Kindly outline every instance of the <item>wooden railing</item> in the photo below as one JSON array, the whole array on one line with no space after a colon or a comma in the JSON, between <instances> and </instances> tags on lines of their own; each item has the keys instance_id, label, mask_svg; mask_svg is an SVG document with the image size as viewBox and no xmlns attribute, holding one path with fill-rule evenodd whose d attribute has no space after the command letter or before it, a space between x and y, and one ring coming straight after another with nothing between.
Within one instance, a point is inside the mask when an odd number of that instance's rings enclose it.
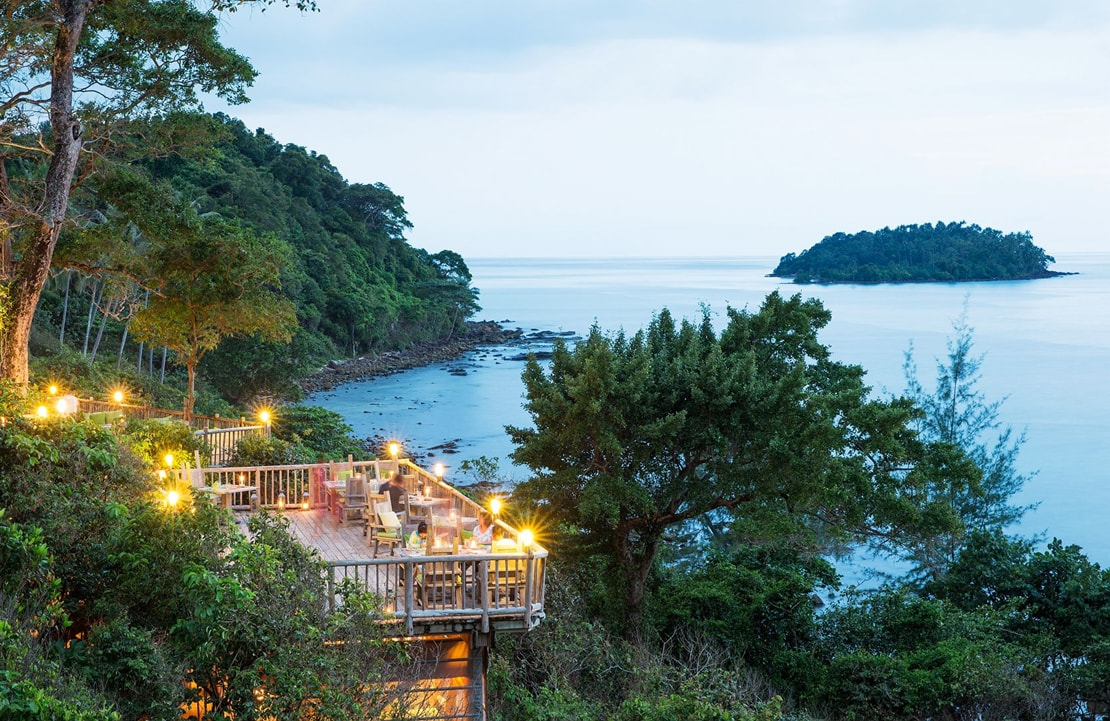
<instances>
[{"instance_id":1,"label":"wooden railing","mask_svg":"<svg viewBox=\"0 0 1110 721\"><path fill-rule=\"evenodd\" d=\"M229 427L199 430L194 431L194 435L201 439L208 446L210 453L210 461L213 466L224 466L234 455L238 442L246 437L254 435L266 435L268 427L261 425L246 425L248 426Z\"/></svg>"},{"instance_id":2,"label":"wooden railing","mask_svg":"<svg viewBox=\"0 0 1110 721\"><path fill-rule=\"evenodd\" d=\"M489 633L492 626L504 631L527 631L535 627L544 616L545 575L547 551L537 547L524 552L508 554L455 555L396 557L330 562L328 566L328 595L331 611L342 609L339 594L344 580L351 582L357 589L374 594L382 599L382 611L386 619L404 624L405 635L465 630L459 626Z\"/></svg>"},{"instance_id":3,"label":"wooden railing","mask_svg":"<svg viewBox=\"0 0 1110 721\"><path fill-rule=\"evenodd\" d=\"M386 620L403 622L407 636L418 626L421 633L443 632L467 627L487 632L492 624L502 630L530 631L543 617L547 550L535 543L524 548L518 530L498 520L505 537L515 543L514 553L448 554L429 556L397 556L334 561L327 563L328 606L332 611L341 608L340 592L346 580L360 590L381 596ZM314 508L326 504L327 482L352 474L361 474L373 484L397 470L409 493L426 493L448 501L439 505L443 514L457 519L478 517L481 506L439 478L406 459L391 461L348 461L272 466L178 469L178 479L196 486L239 484L255 488L234 493L230 505L233 509L296 507Z\"/></svg>"},{"instance_id":4,"label":"wooden railing","mask_svg":"<svg viewBox=\"0 0 1110 721\"><path fill-rule=\"evenodd\" d=\"M339 461L311 464L297 464L277 466L211 467L196 469L177 469L179 478L196 486L224 485L234 483L257 486L255 505L276 509L282 499L285 505L301 505L304 501L304 493L308 493L309 509L327 503L327 489L325 482L339 480L347 474L362 475L368 480L369 491L377 491L376 484L384 481L393 471L398 470L408 493L422 493L428 489L433 497L446 499L450 502L442 505L445 512L455 511L458 517L477 516L480 506L448 484L407 459L394 461L373 460L365 461ZM233 508L245 509L251 505L246 499L234 499ZM230 432L243 429L224 429Z\"/></svg>"},{"instance_id":5,"label":"wooden railing","mask_svg":"<svg viewBox=\"0 0 1110 721\"><path fill-rule=\"evenodd\" d=\"M206 443L210 451L210 463L214 466L222 466L233 457L237 443L245 437L253 435L269 435L270 427L264 424L247 424L245 418L229 418L193 414L187 424L194 430L194 434ZM87 399L81 399L78 408L87 416L94 414L115 415L116 418L129 417L151 420L171 419L185 423L184 412Z\"/></svg>"},{"instance_id":6,"label":"wooden railing","mask_svg":"<svg viewBox=\"0 0 1110 721\"><path fill-rule=\"evenodd\" d=\"M89 399L79 399L78 408L83 413L111 412L120 411L124 416L145 419L171 418L185 422L184 413L176 410L152 408L144 406ZM205 430L243 427L247 425L245 418L231 418L193 414L187 424L195 430Z\"/></svg>"}]
</instances>

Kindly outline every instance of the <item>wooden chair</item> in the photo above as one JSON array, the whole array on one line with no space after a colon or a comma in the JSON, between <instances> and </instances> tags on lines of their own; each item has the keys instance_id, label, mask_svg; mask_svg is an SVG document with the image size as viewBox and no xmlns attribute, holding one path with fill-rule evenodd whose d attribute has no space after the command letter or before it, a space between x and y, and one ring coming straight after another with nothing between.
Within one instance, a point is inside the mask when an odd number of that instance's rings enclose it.
<instances>
[{"instance_id":1,"label":"wooden chair","mask_svg":"<svg viewBox=\"0 0 1110 721\"><path fill-rule=\"evenodd\" d=\"M337 498L340 523L347 522L353 512L355 518L361 518L363 509L367 508L367 500L366 481L360 476L347 478L344 490Z\"/></svg>"},{"instance_id":2,"label":"wooden chair","mask_svg":"<svg viewBox=\"0 0 1110 721\"><path fill-rule=\"evenodd\" d=\"M390 555L394 555L396 546L404 542L404 535L400 520L392 510L388 497L384 494L369 494L369 506L363 510L364 526L363 532L373 544L373 556L377 556L380 545L384 544L390 547Z\"/></svg>"},{"instance_id":3,"label":"wooden chair","mask_svg":"<svg viewBox=\"0 0 1110 721\"><path fill-rule=\"evenodd\" d=\"M489 601L491 607L507 607L511 605L522 605L525 564L524 560L497 557L498 551L495 549L488 566L488 581Z\"/></svg>"},{"instance_id":4,"label":"wooden chair","mask_svg":"<svg viewBox=\"0 0 1110 721\"><path fill-rule=\"evenodd\" d=\"M442 609L449 607L461 607L463 602L462 591L462 568L454 561L429 561L424 563L415 579L414 598L419 605L426 610L435 608Z\"/></svg>"}]
</instances>

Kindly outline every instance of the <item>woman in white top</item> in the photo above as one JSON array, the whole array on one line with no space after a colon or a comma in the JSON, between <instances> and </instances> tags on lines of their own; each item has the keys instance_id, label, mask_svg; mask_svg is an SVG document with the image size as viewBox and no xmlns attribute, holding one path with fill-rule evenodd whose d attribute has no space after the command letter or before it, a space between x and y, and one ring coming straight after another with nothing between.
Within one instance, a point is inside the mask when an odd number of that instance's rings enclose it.
<instances>
[{"instance_id":1,"label":"woman in white top","mask_svg":"<svg viewBox=\"0 0 1110 721\"><path fill-rule=\"evenodd\" d=\"M483 510L479 512L477 524L475 528L473 538L476 544L483 545L492 544L493 527L493 516L487 511Z\"/></svg>"}]
</instances>

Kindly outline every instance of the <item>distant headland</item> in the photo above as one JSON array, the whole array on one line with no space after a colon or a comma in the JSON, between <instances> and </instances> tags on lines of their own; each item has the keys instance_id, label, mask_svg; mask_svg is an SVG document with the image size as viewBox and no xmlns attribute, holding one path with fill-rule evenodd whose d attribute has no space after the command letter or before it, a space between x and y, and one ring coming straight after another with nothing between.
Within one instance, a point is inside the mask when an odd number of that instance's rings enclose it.
<instances>
[{"instance_id":1,"label":"distant headland","mask_svg":"<svg viewBox=\"0 0 1110 721\"><path fill-rule=\"evenodd\" d=\"M771 275L775 277L792 277L795 283L883 283L1018 280L1044 278L1069 274L1048 270L1048 265L1056 261L1033 243L1030 232L1008 233L961 222L901 226L852 234L838 233L828 236L798 256L793 253L783 256Z\"/></svg>"}]
</instances>

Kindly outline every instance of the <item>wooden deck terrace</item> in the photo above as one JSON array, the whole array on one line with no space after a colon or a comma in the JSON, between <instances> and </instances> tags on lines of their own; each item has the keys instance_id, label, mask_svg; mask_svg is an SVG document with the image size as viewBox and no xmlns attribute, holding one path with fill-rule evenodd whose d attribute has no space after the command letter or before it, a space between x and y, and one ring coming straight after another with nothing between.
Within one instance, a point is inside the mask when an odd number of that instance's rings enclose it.
<instances>
[{"instance_id":1,"label":"wooden deck terrace","mask_svg":"<svg viewBox=\"0 0 1110 721\"><path fill-rule=\"evenodd\" d=\"M385 622L398 624L407 638L449 633L523 632L533 629L544 617L545 571L548 551L535 543L523 546L520 531L498 520L508 548L486 549L457 548L450 540L462 525L441 524L438 529L447 533L442 547L428 554L383 547L376 558L363 520L344 520L329 504L329 486L353 473L365 477L369 493L395 470L410 493L433 497L445 513L440 520L476 517L482 507L449 485L406 459L391 461L341 462L280 466L185 469L177 471L179 482L191 483L197 492L218 492L218 484L231 485L233 492L217 497L240 518L261 506L281 511L289 521L291 533L306 546L316 549L326 563L327 603L332 611L342 608L342 590L351 587L379 595ZM437 538L435 524L429 539Z\"/></svg>"}]
</instances>

